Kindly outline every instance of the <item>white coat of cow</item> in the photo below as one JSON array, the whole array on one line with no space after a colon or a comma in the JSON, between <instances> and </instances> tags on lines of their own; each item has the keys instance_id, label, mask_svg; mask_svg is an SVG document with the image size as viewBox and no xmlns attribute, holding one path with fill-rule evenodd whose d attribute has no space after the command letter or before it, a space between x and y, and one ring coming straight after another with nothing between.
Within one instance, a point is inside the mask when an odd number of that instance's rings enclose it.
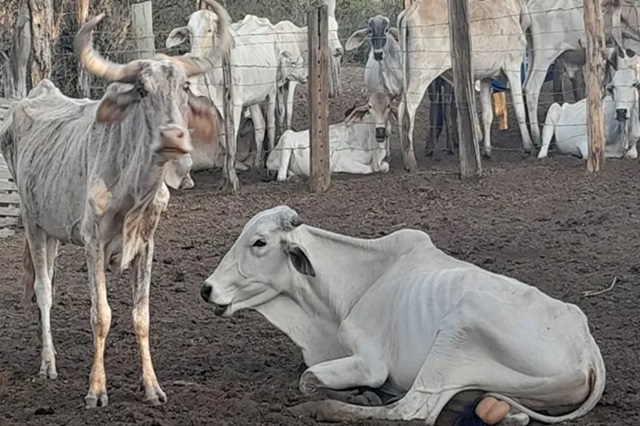
<instances>
[{"instance_id":1,"label":"white coat of cow","mask_svg":"<svg viewBox=\"0 0 640 426\"><path fill-rule=\"evenodd\" d=\"M605 158L619 158L623 157L633 159L637 158L637 143L640 138L640 112L638 108L639 98L638 89L640 85L634 67L630 66L636 58L631 59L624 56L618 58L618 69L614 72L612 80L607 86L607 94L604 99L605 145ZM587 132L587 99L583 99L576 103L552 104L547 113L545 122L542 132L542 146L538 155L539 159L546 158L551 141L554 137L557 150L562 154L571 155L587 160L589 150Z\"/></svg>"},{"instance_id":2,"label":"white coat of cow","mask_svg":"<svg viewBox=\"0 0 640 426\"><path fill-rule=\"evenodd\" d=\"M242 123L239 129L238 135L235 168L244 171L249 170L253 159L255 163L256 150L252 148L251 142L262 145L264 136L265 124L260 105L256 103L244 111ZM224 160L224 154L221 143L217 137L215 141L209 140L205 141L194 137L193 142L193 151L191 152L192 164L188 171L193 172L215 168L222 168ZM307 71L302 66L301 58L294 58L290 52L282 51L280 57L277 85L281 85L291 80L306 83ZM192 183L189 187L182 186L186 189L191 188L195 185ZM254 134L253 139L249 134L250 132ZM187 178L193 182L188 173Z\"/></svg>"},{"instance_id":3,"label":"white coat of cow","mask_svg":"<svg viewBox=\"0 0 640 426\"><path fill-rule=\"evenodd\" d=\"M559 60L557 65L565 68L571 78L585 63L586 37L585 33L583 0L527 0L531 21L530 29L533 58L531 69L523 87L526 96L532 139L536 145L540 144L541 138L537 112L540 93L549 68L554 61ZM614 40L625 48L640 54L640 46L638 22L639 5L631 0L600 0L602 4L607 40ZM612 56L615 49L608 49L608 57Z\"/></svg>"},{"instance_id":4,"label":"white coat of cow","mask_svg":"<svg viewBox=\"0 0 640 426\"><path fill-rule=\"evenodd\" d=\"M333 124L329 126L330 159L330 172L335 173L368 174L376 172L387 173L390 165L385 160L387 143L391 129L390 120L391 116L397 120L397 113L395 107L391 106L389 96L381 91L370 96L367 105L356 108L348 115L342 123ZM310 147L309 130L298 131L286 130L280 138L273 152L269 154L267 161L267 170L277 171L277 181L283 181L292 175L305 176L310 176Z\"/></svg>"},{"instance_id":5,"label":"white coat of cow","mask_svg":"<svg viewBox=\"0 0 640 426\"><path fill-rule=\"evenodd\" d=\"M0 148L18 188L25 231L24 268L25 295L28 300L34 295L39 308L42 337L40 377L54 379L58 376L51 326L52 284L59 241L83 247L86 257L91 308L90 315L94 354L85 406L89 408L108 405L104 360L105 342L111 326L111 312L107 296L106 269L112 267L118 272L131 267L133 294L132 318L142 365L142 379L146 400L155 405L164 403L167 397L159 385L153 366L149 342L149 298L155 229L169 201L169 191L164 182L169 161L189 154L191 150L190 134L202 137L215 133L216 111L209 99L193 96L187 78L205 72L214 65L209 58L164 56L118 64L104 59L93 47L92 30L105 16L101 14L85 23L77 34L74 43L81 63L89 72L110 82L103 96L98 100L68 98L46 78L32 89L27 97L14 103L0 128ZM213 3L221 17L219 27L220 47L225 50L229 44L229 15L219 4Z\"/></svg>"},{"instance_id":6,"label":"white coat of cow","mask_svg":"<svg viewBox=\"0 0 640 426\"><path fill-rule=\"evenodd\" d=\"M521 69L526 43L525 32L529 25L529 14L524 0L469 0L469 14L474 73L474 77L481 82L481 97L484 134L484 153L489 157L491 153L490 133L493 114L491 99L491 79L503 73L509 81L511 94L525 152L532 151L533 145L527 128L521 82ZM446 0L422 0L411 5L400 18L400 44L404 54L404 99L399 106L400 138L402 142L405 169L414 172L417 168L413 144L413 136L416 113L426 90L434 79L451 69L451 61L448 8ZM408 128L404 128L405 113L408 117Z\"/></svg>"},{"instance_id":7,"label":"white coat of cow","mask_svg":"<svg viewBox=\"0 0 640 426\"><path fill-rule=\"evenodd\" d=\"M330 88L330 97L339 96L341 91L340 72L340 61L344 50L340 41L338 31L338 23L335 17L335 10L336 4L335 0L322 0L328 7L328 27L329 31L328 38L329 48L331 56L329 57L330 65L330 72L329 76ZM300 27L287 20L278 22L274 25L278 33L284 50L291 52L294 56L298 56L303 59L303 67L308 68L308 26ZM293 103L295 95L295 91L300 81L291 80L281 88L278 94L278 100L279 120L281 127L285 122L286 116L286 129L291 129L292 125Z\"/></svg>"},{"instance_id":8,"label":"white coat of cow","mask_svg":"<svg viewBox=\"0 0 640 426\"><path fill-rule=\"evenodd\" d=\"M301 348L306 368L298 385L304 395L364 387L377 389L400 398L387 406L365 407L334 400L306 402L293 411L315 415L318 420L344 421L365 418L396 420L422 419L432 426L447 403L463 391L484 392L511 405L511 417L526 425L530 418L552 424L586 415L602 397L606 379L605 365L599 347L590 332L587 317L577 306L554 299L532 286L454 258L437 248L425 232L405 228L378 239L359 239L302 224L296 211L284 205L260 212L248 221L234 244L202 286L201 297L213 305L216 316L228 317L243 309L255 309L286 334ZM561 416L540 415L537 410L569 411Z\"/></svg>"},{"instance_id":9,"label":"white coat of cow","mask_svg":"<svg viewBox=\"0 0 640 426\"><path fill-rule=\"evenodd\" d=\"M230 155L235 156L236 140L242 116L243 107L255 105L267 100L267 129L271 150L275 136L275 108L279 63L281 50L277 33L268 20L248 14L244 19L230 28L233 40L233 46L230 53L231 77L233 88L233 134L223 136L230 139ZM217 14L211 10L201 9L191 14L187 26L179 27L172 30L166 40L166 48L172 48L190 40L192 54L205 57L211 56L217 40L212 35L217 26L218 18ZM222 59L217 59L216 67L205 75L194 78L192 82L197 83L198 89L212 100L220 115L224 120ZM256 167L262 159L262 141L256 140Z\"/></svg>"}]
</instances>

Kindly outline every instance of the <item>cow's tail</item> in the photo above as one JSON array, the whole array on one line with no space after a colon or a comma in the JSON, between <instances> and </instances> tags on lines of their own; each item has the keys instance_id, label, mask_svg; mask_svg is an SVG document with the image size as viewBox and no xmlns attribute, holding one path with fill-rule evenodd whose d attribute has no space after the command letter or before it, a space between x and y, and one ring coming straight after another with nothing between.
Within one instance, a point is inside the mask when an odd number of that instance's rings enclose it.
<instances>
[{"instance_id":1,"label":"cow's tail","mask_svg":"<svg viewBox=\"0 0 640 426\"><path fill-rule=\"evenodd\" d=\"M597 346L594 351L588 379L590 391L586 400L575 410L562 416L549 416L538 413L527 408L508 397L493 393L489 393L484 396L490 396L508 403L513 408L527 415L532 419L541 422L550 424L568 421L582 417L592 410L601 398L604 391L606 379L606 371L603 359Z\"/></svg>"}]
</instances>

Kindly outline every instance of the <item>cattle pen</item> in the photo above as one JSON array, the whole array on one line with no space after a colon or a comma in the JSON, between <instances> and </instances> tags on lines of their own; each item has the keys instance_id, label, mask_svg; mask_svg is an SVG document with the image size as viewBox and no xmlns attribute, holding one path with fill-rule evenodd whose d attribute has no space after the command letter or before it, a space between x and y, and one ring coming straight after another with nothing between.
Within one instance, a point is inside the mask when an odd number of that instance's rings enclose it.
<instances>
[{"instance_id":1,"label":"cattle pen","mask_svg":"<svg viewBox=\"0 0 640 426\"><path fill-rule=\"evenodd\" d=\"M0 153L0 238L15 234L15 228L19 225L20 217L20 199L17 188L9 171L4 157ZM0 124L9 107L10 102L6 99L0 98Z\"/></svg>"},{"instance_id":2,"label":"cattle pen","mask_svg":"<svg viewBox=\"0 0 640 426\"><path fill-rule=\"evenodd\" d=\"M374 239L405 228L424 230L448 254L532 285L551 296L582 308L608 368L604 398L585 417L564 423L568 426L604 425L633 426L640 424L638 386L640 345L638 307L640 272L637 256L640 245L640 168L637 159L609 159L599 173L590 173L584 161L552 152L549 159L524 154L513 101L504 77L494 80L504 95L500 110L509 115L508 125L494 120L491 127L493 155L481 158L482 178L461 181L459 156L444 149L451 117L445 114L445 128L431 153L426 146L434 123L428 92L416 111L414 142L417 172L408 174L403 164L403 148L396 121L391 125L389 171L366 174L331 173L313 181L309 176L292 176L280 183L254 167L255 143L254 129L267 124L251 120L248 107L241 115L235 152L236 167L237 192L221 185L228 177L227 143L206 154L204 170L192 171L194 188L171 190L171 199L156 232L150 295L150 343L156 375L169 400L161 408L147 405L138 384L140 365L131 313L131 271L106 274L112 321L105 352L109 406L85 411L83 398L91 365L92 337L86 256L83 247L61 244L56 265L51 324L59 376L56 380L40 380L41 336L37 305L23 305L23 234L20 217L20 196L0 155L0 288L0 426L96 425L319 425L313 418L296 418L286 409L307 400L297 385L304 367L300 348L256 311L242 311L229 318L218 318L199 294L202 283L213 272L254 213L282 204L297 209L304 223L356 237ZM31 4L52 5L48 77L66 96L100 99L109 83L80 68L72 39L81 23L107 9L109 13L94 33L96 51L121 64L132 59L189 52L189 45L166 48L166 42L173 30L187 25L191 14L205 7L194 0L121 1L117 0L49 1L8 0L7 13L0 12L0 51L10 52L18 16ZM339 91L332 87L327 50L331 44L330 7L310 8L308 0L284 4L270 0L234 0L225 2L234 23L240 23L248 13L275 22L290 20L303 29L311 15L317 17L318 30L317 55L316 80L299 83L293 97L292 131L310 131L325 160L338 153L328 150L328 126L342 123L353 108L367 108L365 72L370 42L344 53L338 71ZM344 48L353 32L368 28L369 19L379 14L387 16L393 30L403 2L393 0L361 1L337 0L338 40ZM557 81L545 77L539 101L541 129L547 108L555 102ZM343 425L424 426L424 421L397 422L373 420ZM477 100L477 120L482 122L480 90L470 86ZM234 94L255 86L253 81L231 87ZM446 108L455 104L455 94L445 92ZM24 69L27 81L38 81L30 66ZM0 97L0 120L10 103ZM252 38L248 44L266 50L265 44ZM285 131L276 116L277 137ZM562 83L573 83L564 73ZM228 112L234 105L221 105Z\"/></svg>"}]
</instances>

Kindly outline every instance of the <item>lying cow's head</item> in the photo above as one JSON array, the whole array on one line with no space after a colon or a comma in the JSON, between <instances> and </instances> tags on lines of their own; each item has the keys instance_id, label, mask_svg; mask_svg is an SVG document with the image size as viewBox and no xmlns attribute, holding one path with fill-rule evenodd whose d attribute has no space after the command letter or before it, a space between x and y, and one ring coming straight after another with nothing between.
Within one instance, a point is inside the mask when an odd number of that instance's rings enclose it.
<instances>
[{"instance_id":1,"label":"lying cow's head","mask_svg":"<svg viewBox=\"0 0 640 426\"><path fill-rule=\"evenodd\" d=\"M606 87L607 92L611 95L615 103L616 115L616 120L621 123L625 123L631 116L631 114L638 114L638 88L640 88L640 84L638 80L636 71L634 68L632 59L625 56L618 59L617 64L617 69L615 70L611 81Z\"/></svg>"},{"instance_id":2,"label":"lying cow's head","mask_svg":"<svg viewBox=\"0 0 640 426\"><path fill-rule=\"evenodd\" d=\"M387 17L381 15L377 15L369 19L367 28L361 29L354 32L347 41L345 47L348 52L359 47L366 40L370 37L371 47L373 52L373 56L376 61L382 61L384 58L384 54L387 43L387 38L390 33L398 40L398 32L396 28L389 28L390 22Z\"/></svg>"},{"instance_id":3,"label":"lying cow's head","mask_svg":"<svg viewBox=\"0 0 640 426\"><path fill-rule=\"evenodd\" d=\"M376 92L369 97L367 105L354 108L350 113L345 120L345 124L349 126L363 119L367 114L371 114L375 119L375 138L378 143L383 143L389 135L390 127L390 118L392 117L397 123L397 109L391 105L389 96L383 92Z\"/></svg>"},{"instance_id":4,"label":"lying cow's head","mask_svg":"<svg viewBox=\"0 0 640 426\"><path fill-rule=\"evenodd\" d=\"M124 64L118 64L105 59L94 49L92 41L92 30L104 17L103 13L84 24L77 34L75 40L75 46L81 62L89 72L111 82L99 103L96 112L96 121L102 124L121 124L121 137L130 139L131 144L145 141L163 165L170 160L184 163L183 158L192 151L191 134L195 137L212 138L216 133L216 111L211 101L205 97L198 97L191 92L188 82L189 77L207 72L213 66L210 59L193 56L170 57L165 55L157 55L154 59L137 60ZM228 33L229 23L228 14L220 7L225 14L219 29L220 35L225 38L224 33ZM227 49L229 45L222 45L220 49ZM149 127L153 133L149 135Z\"/></svg>"},{"instance_id":5,"label":"lying cow's head","mask_svg":"<svg viewBox=\"0 0 640 426\"><path fill-rule=\"evenodd\" d=\"M268 302L280 294L292 290L296 281L309 276L314 277L315 271L304 248L296 239L296 232L302 223L296 211L286 206L279 206L262 212L253 217L244 227L239 237L213 273L207 279L201 289L201 296L207 302L215 305L215 315L220 316L229 316L233 313L242 309L254 308Z\"/></svg>"}]
</instances>

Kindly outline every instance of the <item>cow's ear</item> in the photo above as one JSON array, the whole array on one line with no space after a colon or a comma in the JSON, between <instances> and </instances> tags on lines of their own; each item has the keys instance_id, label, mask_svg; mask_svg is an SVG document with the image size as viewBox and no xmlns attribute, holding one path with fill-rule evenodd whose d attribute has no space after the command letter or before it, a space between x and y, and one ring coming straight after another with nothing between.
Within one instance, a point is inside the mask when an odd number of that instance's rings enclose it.
<instances>
[{"instance_id":1,"label":"cow's ear","mask_svg":"<svg viewBox=\"0 0 640 426\"><path fill-rule=\"evenodd\" d=\"M297 244L293 243L286 243L286 250L293 265L296 270L302 274L308 276L315 277L316 273L310 261L305 249L301 246Z\"/></svg>"},{"instance_id":2,"label":"cow's ear","mask_svg":"<svg viewBox=\"0 0 640 426\"><path fill-rule=\"evenodd\" d=\"M146 93L144 89L141 85L136 84L132 89L124 92L109 91L105 93L99 104L96 113L97 122L102 123L116 124L122 121L126 115L130 106L134 104L139 103Z\"/></svg>"},{"instance_id":3,"label":"cow's ear","mask_svg":"<svg viewBox=\"0 0 640 426\"><path fill-rule=\"evenodd\" d=\"M365 28L356 31L348 38L345 44L345 51L350 51L355 49L359 47L367 38L369 36L370 30L369 28Z\"/></svg>"},{"instance_id":4,"label":"cow's ear","mask_svg":"<svg viewBox=\"0 0 640 426\"><path fill-rule=\"evenodd\" d=\"M189 27L185 26L183 27L179 27L172 30L166 40L165 44L168 49L178 46L184 43L189 39L190 31Z\"/></svg>"}]
</instances>

